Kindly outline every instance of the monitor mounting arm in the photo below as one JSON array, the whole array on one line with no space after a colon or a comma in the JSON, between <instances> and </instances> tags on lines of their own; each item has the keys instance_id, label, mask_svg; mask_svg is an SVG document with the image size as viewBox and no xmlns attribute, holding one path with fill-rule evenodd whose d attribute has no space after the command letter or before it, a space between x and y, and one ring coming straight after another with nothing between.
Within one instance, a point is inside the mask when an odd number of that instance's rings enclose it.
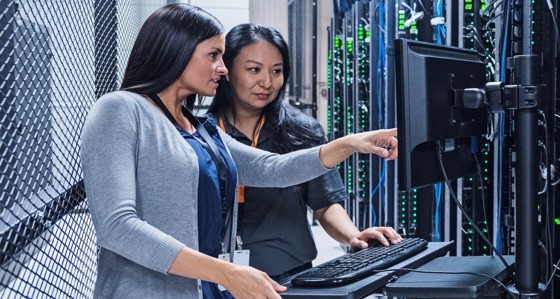
<instances>
[{"instance_id":1,"label":"monitor mounting arm","mask_svg":"<svg viewBox=\"0 0 560 299\"><path fill-rule=\"evenodd\" d=\"M538 234L538 182L539 172L537 156L538 128L537 122L538 107L542 107L547 92L546 85L537 84L537 69L542 63L536 55L520 55L512 57L513 85L507 85L501 82L489 82L482 88L454 89L455 105L467 108L481 108L486 107L490 113L503 113L505 109L515 110L514 119L516 154L515 177L515 224L515 245L516 249L515 258L515 273L513 291L518 292L521 298L537 298L539 293L543 293L545 287L539 283L539 251L537 238Z\"/></svg>"},{"instance_id":2,"label":"monitor mounting arm","mask_svg":"<svg viewBox=\"0 0 560 299\"><path fill-rule=\"evenodd\" d=\"M454 89L455 106L459 107L470 108L474 109L479 108L487 108L490 113L500 113L505 111L505 109L512 110L532 108L536 108L546 91L546 85L506 85L502 82L487 82L483 88L476 88Z\"/></svg>"}]
</instances>

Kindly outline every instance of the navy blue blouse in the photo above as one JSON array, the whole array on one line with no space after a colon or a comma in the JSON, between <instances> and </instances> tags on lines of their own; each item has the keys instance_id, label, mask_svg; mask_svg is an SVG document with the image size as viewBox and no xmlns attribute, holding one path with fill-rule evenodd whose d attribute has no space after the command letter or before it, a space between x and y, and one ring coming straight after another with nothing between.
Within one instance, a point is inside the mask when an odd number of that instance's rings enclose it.
<instances>
[{"instance_id":1,"label":"navy blue blouse","mask_svg":"<svg viewBox=\"0 0 560 299\"><path fill-rule=\"evenodd\" d=\"M198 157L199 169L198 202L199 251L203 253L217 258L222 249L221 244L223 241L223 229L225 220L224 216L230 213L235 195L236 181L236 169L217 130L215 120L209 117L205 118L200 117L199 119L208 133L212 138L228 167L227 172L227 179L225 183L225 215L222 212L222 205L217 168L211 156L205 148L207 144L198 132L191 134L182 129L178 129L184 139L191 145Z\"/></svg>"},{"instance_id":2,"label":"navy blue blouse","mask_svg":"<svg viewBox=\"0 0 560 299\"><path fill-rule=\"evenodd\" d=\"M216 123L214 119L209 117L205 118L199 117L200 121L211 137L228 167L227 172L227 178L225 184L225 209L223 210L221 201L219 181L217 168L210 154L204 147L208 148L208 144L201 136L197 130L193 135L182 129L178 129L182 136L191 146L194 150L198 158L199 167L198 200L199 251L210 256L218 257L222 250L222 243L224 239L223 230L225 223L225 215L229 214L233 206L233 201L235 197L235 189L237 185L236 178L237 174L236 169L216 128ZM204 299L232 299L233 297L228 291L223 292L219 291L217 285L213 283L202 281L202 290Z\"/></svg>"}]
</instances>

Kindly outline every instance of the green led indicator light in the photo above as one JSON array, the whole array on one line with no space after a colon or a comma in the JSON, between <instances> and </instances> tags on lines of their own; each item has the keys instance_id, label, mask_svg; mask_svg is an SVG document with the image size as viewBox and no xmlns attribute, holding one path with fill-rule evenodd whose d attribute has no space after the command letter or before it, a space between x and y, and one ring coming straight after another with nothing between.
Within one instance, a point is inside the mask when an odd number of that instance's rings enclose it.
<instances>
[{"instance_id":1,"label":"green led indicator light","mask_svg":"<svg viewBox=\"0 0 560 299\"><path fill-rule=\"evenodd\" d=\"M560 218L555 218L554 220L556 225L560 225Z\"/></svg>"}]
</instances>

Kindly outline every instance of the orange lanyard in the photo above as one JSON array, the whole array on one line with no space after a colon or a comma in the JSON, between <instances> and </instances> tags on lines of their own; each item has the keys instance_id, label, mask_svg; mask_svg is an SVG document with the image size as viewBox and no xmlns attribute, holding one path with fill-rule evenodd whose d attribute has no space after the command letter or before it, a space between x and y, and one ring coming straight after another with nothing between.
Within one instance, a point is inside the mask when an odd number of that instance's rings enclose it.
<instances>
[{"instance_id":1,"label":"orange lanyard","mask_svg":"<svg viewBox=\"0 0 560 299\"><path fill-rule=\"evenodd\" d=\"M259 123L254 137L252 141L250 146L253 147L257 147L260 134L262 128L264 124L265 119L264 115L263 115ZM238 193L239 203L243 203L245 202L244 191L244 186L240 185L238 187ZM220 127L223 131L227 133L222 117L220 115L219 119L219 123Z\"/></svg>"}]
</instances>

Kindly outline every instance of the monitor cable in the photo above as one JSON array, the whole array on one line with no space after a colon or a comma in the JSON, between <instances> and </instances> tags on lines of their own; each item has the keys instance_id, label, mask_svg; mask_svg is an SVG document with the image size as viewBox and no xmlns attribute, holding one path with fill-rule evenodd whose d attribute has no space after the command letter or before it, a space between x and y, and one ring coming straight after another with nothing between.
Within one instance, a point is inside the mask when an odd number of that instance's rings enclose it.
<instances>
[{"instance_id":1,"label":"monitor cable","mask_svg":"<svg viewBox=\"0 0 560 299\"><path fill-rule=\"evenodd\" d=\"M450 194L453 200L465 218L471 223L473 228L480 237L491 247L493 251L496 255L501 261L504 265L506 270L508 269L509 265L503 257L502 255L478 227L464 209L462 205L457 198L455 193L452 188L451 183L448 177L443 164L443 147L440 141L436 141L436 150L437 156L436 158L438 161L447 186L448 186Z\"/></svg>"}]
</instances>

